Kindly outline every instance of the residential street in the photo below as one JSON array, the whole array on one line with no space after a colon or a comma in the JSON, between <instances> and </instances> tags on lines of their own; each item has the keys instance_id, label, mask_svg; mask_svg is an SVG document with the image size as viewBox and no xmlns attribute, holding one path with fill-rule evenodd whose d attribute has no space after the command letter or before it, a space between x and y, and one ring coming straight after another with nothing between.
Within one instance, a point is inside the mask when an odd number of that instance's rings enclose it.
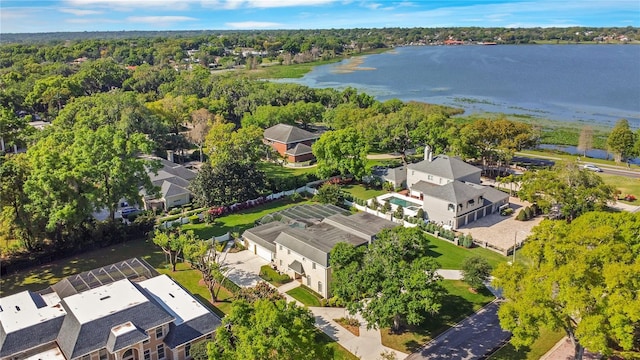
<instances>
[{"instance_id":1,"label":"residential street","mask_svg":"<svg viewBox=\"0 0 640 360\"><path fill-rule=\"evenodd\" d=\"M499 305L499 301L494 301L486 306L475 314L467 318L430 342L417 352L410 355L405 359L410 360L428 359L431 360L437 359L458 360L477 359L481 358L493 349L499 347L510 338L510 333L501 329L498 321L497 312Z\"/></svg>"}]
</instances>

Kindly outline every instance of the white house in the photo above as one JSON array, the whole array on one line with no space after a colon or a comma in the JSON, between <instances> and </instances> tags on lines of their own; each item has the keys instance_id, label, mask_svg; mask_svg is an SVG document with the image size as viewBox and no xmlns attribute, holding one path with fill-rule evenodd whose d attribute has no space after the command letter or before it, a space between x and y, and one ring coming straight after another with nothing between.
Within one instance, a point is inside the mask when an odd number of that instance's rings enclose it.
<instances>
[{"instance_id":1,"label":"white house","mask_svg":"<svg viewBox=\"0 0 640 360\"><path fill-rule=\"evenodd\" d=\"M418 199L422 200L425 217L431 221L456 228L463 226L484 216L498 211L500 207L508 204L509 195L490 187L480 185L481 169L467 163L458 158L444 155L440 155L432 159L429 154L426 160L413 164L408 165L407 184L411 196Z\"/></svg>"}]
</instances>

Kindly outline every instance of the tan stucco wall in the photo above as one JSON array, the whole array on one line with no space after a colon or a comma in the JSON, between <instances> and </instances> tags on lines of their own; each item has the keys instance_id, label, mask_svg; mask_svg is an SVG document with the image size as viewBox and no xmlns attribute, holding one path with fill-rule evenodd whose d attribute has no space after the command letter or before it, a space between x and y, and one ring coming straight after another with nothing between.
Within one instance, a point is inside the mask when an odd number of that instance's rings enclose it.
<instances>
[{"instance_id":1,"label":"tan stucco wall","mask_svg":"<svg viewBox=\"0 0 640 360\"><path fill-rule=\"evenodd\" d=\"M282 246L282 251L280 244L276 244L276 251L275 264L280 271L286 273L293 278L295 278L295 272L289 269L288 266L290 264L295 260L299 261L302 265L305 273L301 283L307 286L324 297L329 297L330 292L328 288L328 283L330 279L329 270L317 262L314 270L312 261L293 251L288 252L286 247ZM322 282L322 291L319 291L318 286L318 281ZM307 285L307 280L306 276L310 276L310 285Z\"/></svg>"}]
</instances>

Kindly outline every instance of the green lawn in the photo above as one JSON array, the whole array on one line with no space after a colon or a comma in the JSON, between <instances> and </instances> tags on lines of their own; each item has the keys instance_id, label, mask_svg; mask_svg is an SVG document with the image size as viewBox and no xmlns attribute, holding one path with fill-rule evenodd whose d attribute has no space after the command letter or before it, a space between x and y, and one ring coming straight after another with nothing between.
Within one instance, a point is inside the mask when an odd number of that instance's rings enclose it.
<instances>
[{"instance_id":1,"label":"green lawn","mask_svg":"<svg viewBox=\"0 0 640 360\"><path fill-rule=\"evenodd\" d=\"M320 301L320 296L307 288L303 286L300 286L286 292L288 294L305 305L311 307L317 307L321 306Z\"/></svg>"},{"instance_id":2,"label":"green lawn","mask_svg":"<svg viewBox=\"0 0 640 360\"><path fill-rule=\"evenodd\" d=\"M280 274L276 271L272 269L270 265L265 265L261 267L260 273L260 277L264 280L268 282L277 287L290 282L293 280L287 275L285 274Z\"/></svg>"},{"instance_id":3,"label":"green lawn","mask_svg":"<svg viewBox=\"0 0 640 360\"><path fill-rule=\"evenodd\" d=\"M299 176L307 174L315 174L317 167L293 168L285 167L275 163L267 162L262 161L262 162L257 163L257 167L261 170L266 174L267 178L285 178L294 176Z\"/></svg>"},{"instance_id":4,"label":"green lawn","mask_svg":"<svg viewBox=\"0 0 640 360\"><path fill-rule=\"evenodd\" d=\"M499 263L508 261L508 258L496 252L480 247L476 247L469 249L461 247L447 241L438 239L428 234L427 233L430 243L429 256L433 256L443 269L461 269L462 262L467 258L476 255L481 256L484 258L495 268Z\"/></svg>"},{"instance_id":5,"label":"green lawn","mask_svg":"<svg viewBox=\"0 0 640 360\"><path fill-rule=\"evenodd\" d=\"M354 355L347 350L334 340L330 338L327 334L317 329L317 335L316 339L317 343L326 346L329 350L330 359L335 360L358 360L359 358Z\"/></svg>"},{"instance_id":6,"label":"green lawn","mask_svg":"<svg viewBox=\"0 0 640 360\"><path fill-rule=\"evenodd\" d=\"M529 347L523 347L518 350L516 350L514 346L509 343L488 358L490 360L538 360L558 342L566 335L562 330L558 331L554 331L546 329L541 329L539 338Z\"/></svg>"},{"instance_id":7,"label":"green lawn","mask_svg":"<svg viewBox=\"0 0 640 360\"><path fill-rule=\"evenodd\" d=\"M342 190L349 193L356 198L363 200L367 200L378 196L387 193L387 192L383 190L371 189L373 188L367 189L363 186L365 185L357 184L355 185L346 185L341 187Z\"/></svg>"},{"instance_id":8,"label":"green lawn","mask_svg":"<svg viewBox=\"0 0 640 360\"><path fill-rule=\"evenodd\" d=\"M193 230L201 239L209 239L213 236L220 236L230 232L239 232L240 234L245 230L255 226L255 221L270 213L278 211L293 206L311 202L304 199L294 203L287 199L281 199L252 208L218 218L213 225L204 223L194 224L186 224L181 227L185 230Z\"/></svg>"},{"instance_id":9,"label":"green lawn","mask_svg":"<svg viewBox=\"0 0 640 360\"><path fill-rule=\"evenodd\" d=\"M487 290L484 289L476 294L469 292L467 284L461 281L453 280L446 280L442 282L448 293L443 300L441 309L438 315L427 318L421 326L410 326L403 332L399 334L391 334L389 328L384 328L380 330L382 339L382 344L388 347L407 353L411 353L435 337L466 317L478 310L496 298Z\"/></svg>"},{"instance_id":10,"label":"green lawn","mask_svg":"<svg viewBox=\"0 0 640 360\"><path fill-rule=\"evenodd\" d=\"M614 187L620 191L622 196L629 194L633 195L640 199L640 179L610 174L599 173L605 183L610 185ZM623 202L635 205L639 204L638 199L634 202L629 202L623 201Z\"/></svg>"}]
</instances>

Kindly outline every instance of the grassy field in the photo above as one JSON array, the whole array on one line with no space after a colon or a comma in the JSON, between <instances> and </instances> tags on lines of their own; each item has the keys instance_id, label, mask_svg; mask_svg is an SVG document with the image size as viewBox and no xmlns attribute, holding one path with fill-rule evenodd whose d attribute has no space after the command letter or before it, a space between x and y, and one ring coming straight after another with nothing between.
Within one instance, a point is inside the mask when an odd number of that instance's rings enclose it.
<instances>
[{"instance_id":1,"label":"grassy field","mask_svg":"<svg viewBox=\"0 0 640 360\"><path fill-rule=\"evenodd\" d=\"M636 196L636 198L640 198L640 179L614 175L612 174L608 174L600 173L599 175L602 177L605 183L613 186L619 190L622 195L632 194ZM639 203L637 199L634 203L629 203L637 205Z\"/></svg>"},{"instance_id":2,"label":"grassy field","mask_svg":"<svg viewBox=\"0 0 640 360\"><path fill-rule=\"evenodd\" d=\"M340 187L346 192L357 198L364 200L370 199L377 196L387 193L387 192L383 190L379 190L370 188L371 189L366 189L363 185L360 184L356 185L347 185Z\"/></svg>"},{"instance_id":3,"label":"grassy field","mask_svg":"<svg viewBox=\"0 0 640 360\"><path fill-rule=\"evenodd\" d=\"M546 329L541 329L540 336L530 347L523 347L518 350L516 350L514 346L509 343L488 358L490 360L538 360L548 351L561 339L565 336L564 332L562 330L558 331L554 331Z\"/></svg>"},{"instance_id":4,"label":"grassy field","mask_svg":"<svg viewBox=\"0 0 640 360\"><path fill-rule=\"evenodd\" d=\"M186 224L181 227L185 230L193 230L196 235L203 239L209 239L213 236L220 236L229 232L239 232L241 235L243 231L252 227L255 225L255 221L270 213L285 209L292 206L305 204L311 202L308 200L302 200L294 203L287 199L283 199L268 203L249 209L245 210L216 219L215 224L208 224L204 223L194 224Z\"/></svg>"},{"instance_id":5,"label":"grassy field","mask_svg":"<svg viewBox=\"0 0 640 360\"><path fill-rule=\"evenodd\" d=\"M315 174L316 170L316 167L294 168L285 167L274 163L261 161L263 162L257 163L258 168L264 172L268 178L285 178L294 176L298 176L306 174Z\"/></svg>"},{"instance_id":6,"label":"grassy field","mask_svg":"<svg viewBox=\"0 0 640 360\"><path fill-rule=\"evenodd\" d=\"M410 353L417 350L421 346L466 317L478 310L495 298L488 290L484 289L476 294L472 293L468 290L468 285L461 281L453 280L446 280L442 282L448 293L442 301L442 308L438 314L429 318L420 326L410 326L403 332L399 334L392 334L388 328L381 329L382 344L386 346L406 353Z\"/></svg>"},{"instance_id":7,"label":"grassy field","mask_svg":"<svg viewBox=\"0 0 640 360\"><path fill-rule=\"evenodd\" d=\"M433 256L443 269L461 269L462 262L467 258L476 255L483 257L495 268L499 263L508 261L508 258L493 251L479 247L476 247L469 249L455 245L447 241L438 239L430 235L427 235L430 242L429 256Z\"/></svg>"},{"instance_id":8,"label":"grassy field","mask_svg":"<svg viewBox=\"0 0 640 360\"><path fill-rule=\"evenodd\" d=\"M288 294L305 305L311 307L317 307L321 306L320 303L320 296L307 288L302 286L300 286L286 292Z\"/></svg>"}]
</instances>

